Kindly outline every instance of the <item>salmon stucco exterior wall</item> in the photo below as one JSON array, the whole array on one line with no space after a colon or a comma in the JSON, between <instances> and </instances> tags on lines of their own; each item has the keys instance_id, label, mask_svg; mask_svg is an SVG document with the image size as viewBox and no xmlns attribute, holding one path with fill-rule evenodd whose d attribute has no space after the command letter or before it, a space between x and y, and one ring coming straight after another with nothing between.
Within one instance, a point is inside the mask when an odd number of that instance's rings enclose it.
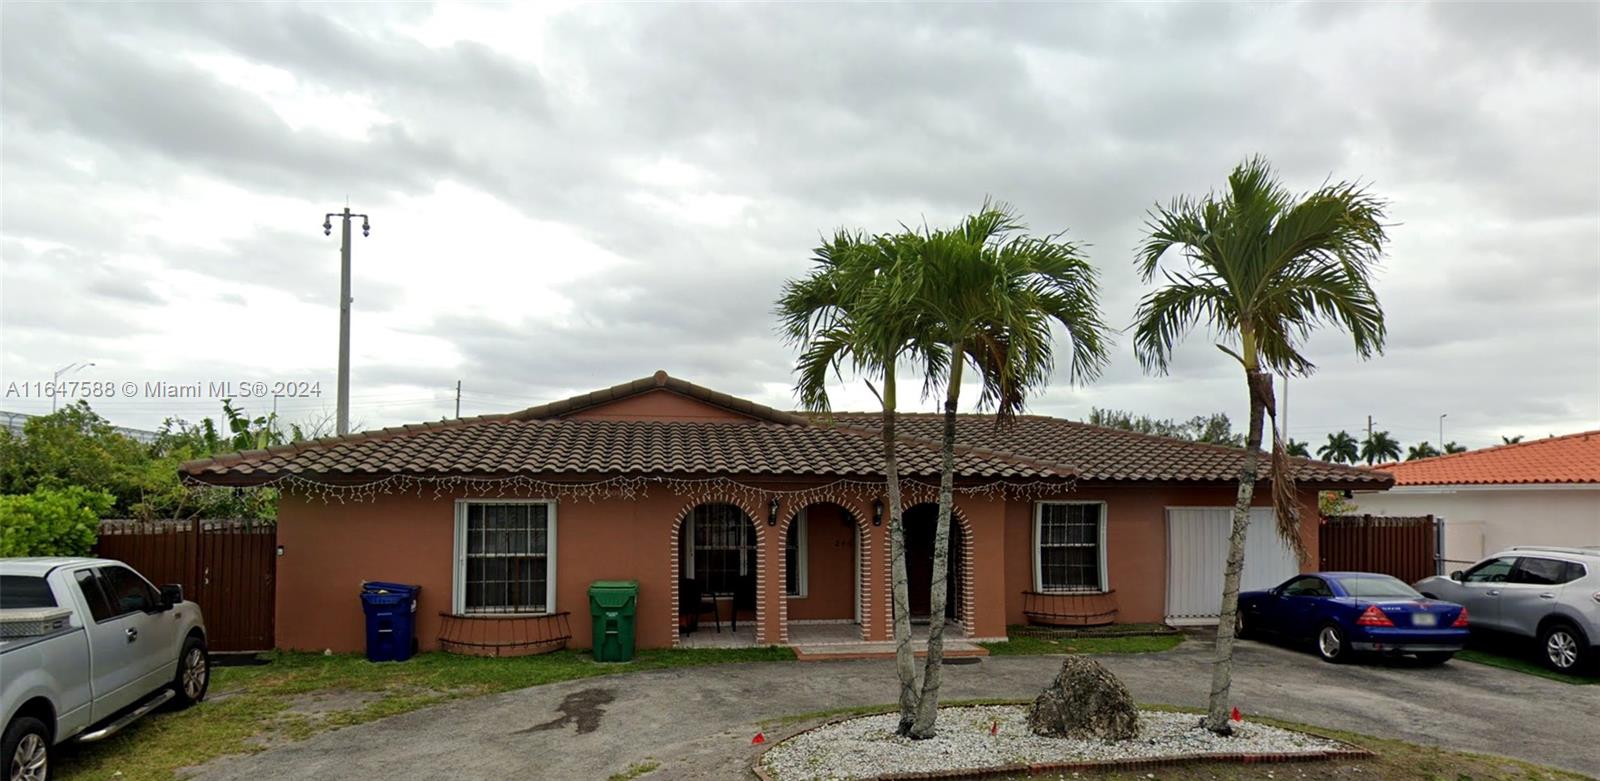
<instances>
[{"instance_id":1,"label":"salmon stucco exterior wall","mask_svg":"<svg viewBox=\"0 0 1600 781\"><path fill-rule=\"evenodd\" d=\"M363 618L358 596L362 580L384 580L422 585L417 612L417 637L422 650L436 650L441 613L453 609L456 496L435 497L431 490L342 503L286 493L280 503L278 540L283 549L277 568L277 645L284 649L347 652L364 648ZM571 613L572 647L591 646L586 588L595 579L639 580L637 636L640 647L667 647L676 643L680 520L698 500L655 488L638 499L566 500L556 501L555 609ZM861 589L862 639L881 640L891 638L887 525L870 525L871 507L857 499L841 497L838 503L813 503L808 512L809 590L804 600L784 596L784 545L798 507L781 506L778 527L768 526L766 508L736 500L752 518L758 550L758 643L786 643L791 621L853 619L855 588ZM1231 506L1232 486L1137 486L1081 484L1061 500L1105 502L1107 579L1116 596L1121 622L1153 623L1163 621L1167 566L1166 507ZM1024 624L1023 593L1033 588L1033 501L961 495L952 531L965 539L962 617L968 637L1004 638L1008 624ZM1305 490L1304 537L1312 563L1316 561L1317 519L1314 491ZM852 573L856 532L860 532L862 569ZM1256 504L1269 502L1261 491Z\"/></svg>"}]
</instances>

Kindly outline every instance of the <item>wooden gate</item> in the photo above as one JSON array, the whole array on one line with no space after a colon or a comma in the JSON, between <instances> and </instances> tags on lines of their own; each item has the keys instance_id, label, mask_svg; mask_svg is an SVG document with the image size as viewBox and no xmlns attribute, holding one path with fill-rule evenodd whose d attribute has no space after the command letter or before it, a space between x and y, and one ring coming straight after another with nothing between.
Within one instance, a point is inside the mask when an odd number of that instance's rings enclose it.
<instances>
[{"instance_id":1,"label":"wooden gate","mask_svg":"<svg viewBox=\"0 0 1600 781\"><path fill-rule=\"evenodd\" d=\"M274 523L256 520L149 521L102 521L96 555L126 562L156 584L182 583L186 598L199 604L204 614L210 650L219 652L264 651L274 647L276 528Z\"/></svg>"},{"instance_id":2,"label":"wooden gate","mask_svg":"<svg viewBox=\"0 0 1600 781\"><path fill-rule=\"evenodd\" d=\"M1388 574L1410 584L1436 574L1438 565L1436 560L1437 526L1434 516L1407 517L1362 516L1329 516L1320 527L1319 536L1320 566L1321 571L1360 571Z\"/></svg>"}]
</instances>

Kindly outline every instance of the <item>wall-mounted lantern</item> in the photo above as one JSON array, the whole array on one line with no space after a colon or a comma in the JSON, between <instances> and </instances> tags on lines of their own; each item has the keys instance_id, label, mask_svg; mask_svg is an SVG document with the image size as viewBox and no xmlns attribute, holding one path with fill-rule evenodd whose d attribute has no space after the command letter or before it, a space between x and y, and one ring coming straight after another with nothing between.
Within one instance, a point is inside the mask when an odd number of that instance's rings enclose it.
<instances>
[{"instance_id":1,"label":"wall-mounted lantern","mask_svg":"<svg viewBox=\"0 0 1600 781\"><path fill-rule=\"evenodd\" d=\"M874 500L872 511L872 525L876 527L881 526L883 518L883 504L881 500Z\"/></svg>"}]
</instances>

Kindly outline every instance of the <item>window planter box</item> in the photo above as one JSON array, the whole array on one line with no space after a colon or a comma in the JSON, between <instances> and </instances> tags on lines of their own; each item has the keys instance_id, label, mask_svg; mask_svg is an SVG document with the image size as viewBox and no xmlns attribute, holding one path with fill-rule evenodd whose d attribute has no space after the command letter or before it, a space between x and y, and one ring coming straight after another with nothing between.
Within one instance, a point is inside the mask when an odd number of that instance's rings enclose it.
<instances>
[{"instance_id":1,"label":"window planter box","mask_svg":"<svg viewBox=\"0 0 1600 781\"><path fill-rule=\"evenodd\" d=\"M1102 626L1114 623L1118 609L1114 590L1102 591L1024 592L1024 612L1030 624L1045 626L1079 627Z\"/></svg>"},{"instance_id":2,"label":"window planter box","mask_svg":"<svg viewBox=\"0 0 1600 781\"><path fill-rule=\"evenodd\" d=\"M564 649L571 637L568 611L538 615L498 614L461 614L441 612L440 647L446 652L464 655L495 657L510 657L542 654Z\"/></svg>"}]
</instances>

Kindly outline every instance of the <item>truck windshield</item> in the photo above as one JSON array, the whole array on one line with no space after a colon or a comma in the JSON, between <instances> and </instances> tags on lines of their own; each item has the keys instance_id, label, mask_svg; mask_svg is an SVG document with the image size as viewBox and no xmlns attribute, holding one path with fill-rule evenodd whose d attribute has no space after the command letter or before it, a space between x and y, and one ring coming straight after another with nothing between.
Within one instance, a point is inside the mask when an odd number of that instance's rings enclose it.
<instances>
[{"instance_id":1,"label":"truck windshield","mask_svg":"<svg viewBox=\"0 0 1600 781\"><path fill-rule=\"evenodd\" d=\"M33 576L0 575L0 609L17 609L50 608L58 606L55 598L45 578Z\"/></svg>"}]
</instances>

